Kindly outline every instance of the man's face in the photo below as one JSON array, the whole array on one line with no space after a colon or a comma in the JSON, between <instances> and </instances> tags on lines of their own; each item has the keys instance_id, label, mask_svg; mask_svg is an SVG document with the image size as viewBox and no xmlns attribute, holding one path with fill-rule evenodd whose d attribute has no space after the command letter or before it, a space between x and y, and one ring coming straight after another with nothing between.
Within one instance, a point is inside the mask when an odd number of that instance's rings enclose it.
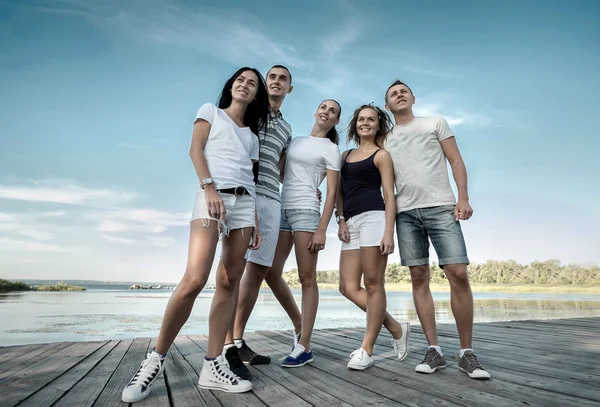
<instances>
[{"instance_id":1,"label":"man's face","mask_svg":"<svg viewBox=\"0 0 600 407\"><path fill-rule=\"evenodd\" d=\"M278 97L282 98L286 96L293 88L290 83L290 79L288 71L286 69L275 67L268 72L266 80L268 93L270 97Z\"/></svg>"},{"instance_id":2,"label":"man's face","mask_svg":"<svg viewBox=\"0 0 600 407\"><path fill-rule=\"evenodd\" d=\"M388 90L386 108L393 113L403 111L408 109L412 109L412 105L415 103L415 99L408 87L402 84L403 85L397 85L392 87Z\"/></svg>"}]
</instances>

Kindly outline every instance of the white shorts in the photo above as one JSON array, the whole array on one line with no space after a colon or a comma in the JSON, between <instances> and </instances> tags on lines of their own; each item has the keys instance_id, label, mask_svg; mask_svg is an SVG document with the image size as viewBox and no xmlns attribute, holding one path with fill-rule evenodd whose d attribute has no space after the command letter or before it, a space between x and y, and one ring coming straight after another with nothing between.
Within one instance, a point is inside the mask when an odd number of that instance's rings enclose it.
<instances>
[{"instance_id":1,"label":"white shorts","mask_svg":"<svg viewBox=\"0 0 600 407\"><path fill-rule=\"evenodd\" d=\"M222 199L226 210L225 221L210 216L205 198L205 192L198 183L196 194L196 198L192 214L190 221L198 219L206 220L205 226L208 226L208 221L213 220L217 221L219 225L219 230L224 236L228 236L230 230L240 229L248 227L255 227L255 198L248 194L244 195L238 195L226 193L219 193Z\"/></svg>"},{"instance_id":2,"label":"white shorts","mask_svg":"<svg viewBox=\"0 0 600 407\"><path fill-rule=\"evenodd\" d=\"M256 206L259 222L259 229L262 239L261 247L257 250L248 250L246 254L246 261L260 265L270 267L272 266L279 235L280 220L281 212L281 203L278 201L257 193L256 202Z\"/></svg>"},{"instance_id":3,"label":"white shorts","mask_svg":"<svg viewBox=\"0 0 600 407\"><path fill-rule=\"evenodd\" d=\"M385 231L386 225L385 211L376 210L362 213L354 216L346 221L350 236L350 243L342 242L341 250L356 250L361 248L359 247L367 247L380 246Z\"/></svg>"}]
</instances>

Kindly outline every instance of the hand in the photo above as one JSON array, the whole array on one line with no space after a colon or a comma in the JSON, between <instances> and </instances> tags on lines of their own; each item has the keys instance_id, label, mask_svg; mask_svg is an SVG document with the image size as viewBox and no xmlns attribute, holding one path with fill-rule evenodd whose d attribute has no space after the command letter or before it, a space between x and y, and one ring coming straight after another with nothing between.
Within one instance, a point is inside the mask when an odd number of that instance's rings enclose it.
<instances>
[{"instance_id":1,"label":"hand","mask_svg":"<svg viewBox=\"0 0 600 407\"><path fill-rule=\"evenodd\" d=\"M347 224L346 224L345 220L340 220L339 225L338 231L338 235L339 239L343 242L349 243L350 241L350 236Z\"/></svg>"},{"instance_id":2,"label":"hand","mask_svg":"<svg viewBox=\"0 0 600 407\"><path fill-rule=\"evenodd\" d=\"M226 211L225 206L221 197L214 187L214 184L210 184L205 186L205 200L207 205L208 211L210 216L214 218L223 220L225 219Z\"/></svg>"},{"instance_id":3,"label":"hand","mask_svg":"<svg viewBox=\"0 0 600 407\"><path fill-rule=\"evenodd\" d=\"M316 195L318 199L320 205L322 202L322 194L320 190L318 188L317 191Z\"/></svg>"},{"instance_id":4,"label":"hand","mask_svg":"<svg viewBox=\"0 0 600 407\"><path fill-rule=\"evenodd\" d=\"M256 250L260 248L262 241L262 237L257 227L256 227L252 229L252 234L249 246L250 251L251 250Z\"/></svg>"},{"instance_id":5,"label":"hand","mask_svg":"<svg viewBox=\"0 0 600 407\"><path fill-rule=\"evenodd\" d=\"M454 213L455 219L456 221L463 220L467 220L472 216L473 212L473 210L468 201L469 200L463 199L459 199L455 207Z\"/></svg>"},{"instance_id":6,"label":"hand","mask_svg":"<svg viewBox=\"0 0 600 407\"><path fill-rule=\"evenodd\" d=\"M384 255L388 255L393 253L394 251L394 242L393 235L391 234L385 233L382 239L380 246L381 254Z\"/></svg>"},{"instance_id":7,"label":"hand","mask_svg":"<svg viewBox=\"0 0 600 407\"><path fill-rule=\"evenodd\" d=\"M318 229L317 230L313 235L310 241L309 242L307 249L312 252L316 253L319 251L324 249L326 240L326 236L325 231Z\"/></svg>"}]
</instances>

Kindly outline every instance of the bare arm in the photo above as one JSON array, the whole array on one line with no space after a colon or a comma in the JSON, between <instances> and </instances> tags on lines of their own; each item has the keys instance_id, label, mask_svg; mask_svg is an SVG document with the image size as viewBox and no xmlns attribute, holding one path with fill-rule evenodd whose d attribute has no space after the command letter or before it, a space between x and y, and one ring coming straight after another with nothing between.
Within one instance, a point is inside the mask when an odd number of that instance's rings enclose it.
<instances>
[{"instance_id":1,"label":"bare arm","mask_svg":"<svg viewBox=\"0 0 600 407\"><path fill-rule=\"evenodd\" d=\"M386 151L382 149L375 157L375 163L379 170L381 176L383 193L385 205L386 227L381 246L382 254L389 254L393 253L394 247L393 235L396 215L396 205L394 193L394 175L393 162L390 154Z\"/></svg>"},{"instance_id":2,"label":"bare arm","mask_svg":"<svg viewBox=\"0 0 600 407\"><path fill-rule=\"evenodd\" d=\"M339 174L338 188L337 195L336 204L335 208L338 216L342 216L343 217L344 202L343 185L343 181L341 175L341 171ZM342 161L345 161L345 159L349 152L349 151L350 150L346 151L342 154ZM340 220L340 224L341 222L343 220Z\"/></svg>"},{"instance_id":3,"label":"bare arm","mask_svg":"<svg viewBox=\"0 0 600 407\"><path fill-rule=\"evenodd\" d=\"M282 184L284 181L284 177L286 158L287 154L286 153L282 153L282 154L279 161L280 181Z\"/></svg>"},{"instance_id":4,"label":"bare arm","mask_svg":"<svg viewBox=\"0 0 600 407\"><path fill-rule=\"evenodd\" d=\"M327 169L327 192L323 211L319 225L317 230L326 231L328 225L330 221L334 208L336 199L337 191L337 187L339 175L339 171L331 170Z\"/></svg>"},{"instance_id":5,"label":"bare arm","mask_svg":"<svg viewBox=\"0 0 600 407\"><path fill-rule=\"evenodd\" d=\"M440 144L447 159L450 164L458 192L458 198L457 207L455 211L455 216L456 220L466 220L470 218L473 212L469 202L467 174L467 170L457 145L455 137L451 137L441 141Z\"/></svg>"}]
</instances>

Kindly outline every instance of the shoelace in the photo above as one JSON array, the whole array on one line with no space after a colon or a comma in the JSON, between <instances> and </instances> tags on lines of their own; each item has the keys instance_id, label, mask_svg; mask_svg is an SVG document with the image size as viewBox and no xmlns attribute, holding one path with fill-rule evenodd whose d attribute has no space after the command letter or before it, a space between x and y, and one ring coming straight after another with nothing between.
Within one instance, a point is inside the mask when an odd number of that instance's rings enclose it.
<instances>
[{"instance_id":1,"label":"shoelace","mask_svg":"<svg viewBox=\"0 0 600 407\"><path fill-rule=\"evenodd\" d=\"M357 359L359 360L363 360L364 356L365 352L366 353L362 348L354 351L350 354L350 358L354 358L357 354L358 355Z\"/></svg>"},{"instance_id":2,"label":"shoelace","mask_svg":"<svg viewBox=\"0 0 600 407\"><path fill-rule=\"evenodd\" d=\"M294 358L296 358L304 352L304 350L302 350L297 346L295 346L293 350L290 354L289 357Z\"/></svg>"},{"instance_id":3,"label":"shoelace","mask_svg":"<svg viewBox=\"0 0 600 407\"><path fill-rule=\"evenodd\" d=\"M161 358L155 355L148 354L146 359L142 364L140 368L131 382L130 385L136 385L141 384L145 386L149 383L146 383L150 380L157 370L156 371L157 366L159 372L162 367L162 362Z\"/></svg>"},{"instance_id":4,"label":"shoelace","mask_svg":"<svg viewBox=\"0 0 600 407\"><path fill-rule=\"evenodd\" d=\"M399 351L400 349L399 342L400 342L399 338L398 340L393 338L391 340L393 347L395 351Z\"/></svg>"},{"instance_id":5,"label":"shoelace","mask_svg":"<svg viewBox=\"0 0 600 407\"><path fill-rule=\"evenodd\" d=\"M475 368L477 368L481 369L480 363L474 353L470 352L463 354L469 364Z\"/></svg>"},{"instance_id":6,"label":"shoelace","mask_svg":"<svg viewBox=\"0 0 600 407\"><path fill-rule=\"evenodd\" d=\"M435 356L436 356L437 352L434 348L430 348L427 352L422 362L420 363L427 363L427 364L432 361Z\"/></svg>"},{"instance_id":7,"label":"shoelace","mask_svg":"<svg viewBox=\"0 0 600 407\"><path fill-rule=\"evenodd\" d=\"M217 373L226 379L232 382L241 380L237 375L230 370L228 365L227 363L223 363L218 357L214 362L216 366L216 369Z\"/></svg>"}]
</instances>

